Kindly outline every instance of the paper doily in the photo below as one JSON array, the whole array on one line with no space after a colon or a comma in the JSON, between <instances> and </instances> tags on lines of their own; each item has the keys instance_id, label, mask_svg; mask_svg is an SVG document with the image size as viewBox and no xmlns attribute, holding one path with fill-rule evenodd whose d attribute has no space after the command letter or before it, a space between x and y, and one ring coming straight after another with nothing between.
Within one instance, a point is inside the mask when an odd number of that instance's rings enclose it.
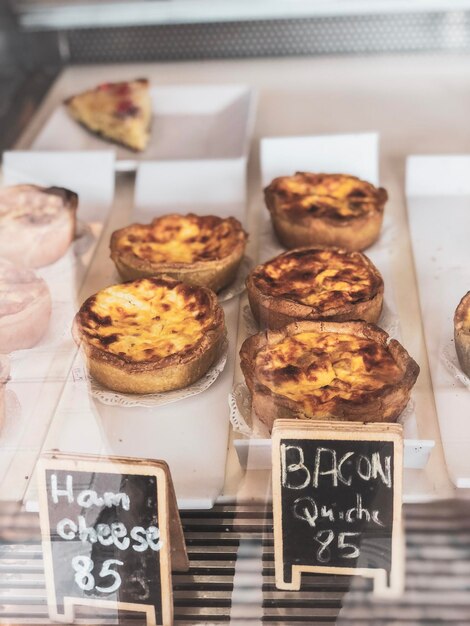
<instances>
[{"instance_id":1,"label":"paper doily","mask_svg":"<svg viewBox=\"0 0 470 626\"><path fill-rule=\"evenodd\" d=\"M456 352L454 343L451 341L441 349L440 356L442 361L452 376L470 390L470 378L462 371Z\"/></svg>"},{"instance_id":2,"label":"paper doily","mask_svg":"<svg viewBox=\"0 0 470 626\"><path fill-rule=\"evenodd\" d=\"M162 393L144 394L126 394L108 390L90 376L89 379L91 395L97 400L103 404L110 406L129 407L155 407L164 405L178 401L198 394L209 388L216 380L223 370L227 361L228 347L228 341L225 341L221 350L221 354L217 360L202 378L191 385L182 389Z\"/></svg>"},{"instance_id":3,"label":"paper doily","mask_svg":"<svg viewBox=\"0 0 470 626\"><path fill-rule=\"evenodd\" d=\"M251 405L251 395L245 383L236 384L229 395L230 421L235 432L239 433L249 438L258 438L265 439L270 438L269 428L253 415ZM411 398L397 421L403 425L413 414L415 410L415 404L413 399Z\"/></svg>"}]
</instances>

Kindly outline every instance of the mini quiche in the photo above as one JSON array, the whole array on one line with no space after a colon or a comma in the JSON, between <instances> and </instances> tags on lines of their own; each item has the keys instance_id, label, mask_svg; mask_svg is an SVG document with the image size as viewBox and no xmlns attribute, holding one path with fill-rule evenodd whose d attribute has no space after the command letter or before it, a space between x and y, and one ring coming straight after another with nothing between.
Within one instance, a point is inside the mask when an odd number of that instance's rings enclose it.
<instances>
[{"instance_id":1,"label":"mini quiche","mask_svg":"<svg viewBox=\"0 0 470 626\"><path fill-rule=\"evenodd\" d=\"M0 257L7 259L19 266L38 268L55 262L64 255L74 238L76 227L76 214L78 203L78 195L66 189L55 187L47 188L23 184L0 189Z\"/></svg>"},{"instance_id":2,"label":"mini quiche","mask_svg":"<svg viewBox=\"0 0 470 626\"><path fill-rule=\"evenodd\" d=\"M461 300L455 312L454 319L454 336L457 355L462 369L467 376L470 376L470 290Z\"/></svg>"},{"instance_id":3,"label":"mini quiche","mask_svg":"<svg viewBox=\"0 0 470 626\"><path fill-rule=\"evenodd\" d=\"M367 422L395 422L408 402L411 391L419 372L419 367L400 344L376 326L362 322L346 322L342 323L301 321L290 324L276 331L267 331L250 337L243 343L240 353L242 370L252 397L252 407L255 415L271 429L274 422L277 418L324 419Z\"/></svg>"},{"instance_id":4,"label":"mini quiche","mask_svg":"<svg viewBox=\"0 0 470 626\"><path fill-rule=\"evenodd\" d=\"M388 198L386 190L350 175L298 172L292 176L285 176L274 179L265 190L266 205L270 213L275 231L281 243L288 248L316 245L339 247L348 250L363 250L375 242L379 235L383 218L384 206Z\"/></svg>"},{"instance_id":5,"label":"mini quiche","mask_svg":"<svg viewBox=\"0 0 470 626\"><path fill-rule=\"evenodd\" d=\"M112 258L123 280L130 280L141 277L160 276L166 275L190 284L202 286L218 291L229 285L235 279L237 271L244 254L247 238L239 221L232 217L224 219L216 216L199 216L192 214L185 215L171 214L154 219L151 224L133 224L112 234L110 246Z\"/></svg>"},{"instance_id":6,"label":"mini quiche","mask_svg":"<svg viewBox=\"0 0 470 626\"><path fill-rule=\"evenodd\" d=\"M301 248L284 253L265 263L254 268L248 277L246 283L250 306L256 320L263 326L273 329L279 328L290 322L297 320L318 320L341 321L362 320L375 323L379 318L382 310L384 285L380 273L370 260L360 252L350 252L340 249L318 248Z\"/></svg>"},{"instance_id":7,"label":"mini quiche","mask_svg":"<svg viewBox=\"0 0 470 626\"><path fill-rule=\"evenodd\" d=\"M47 330L51 313L51 296L46 282L29 269L16 267L8 261L0 258L0 353L8 353L20 349L30 348L37 344Z\"/></svg>"},{"instance_id":8,"label":"mini quiche","mask_svg":"<svg viewBox=\"0 0 470 626\"><path fill-rule=\"evenodd\" d=\"M82 345L86 354L90 373L96 380L109 389L127 393L148 393L163 392L188 386L204 375L218 357L226 335L223 310L218 304L216 296L211 290L193 286L168 278L143 278L134 281L109 287L98 292L85 301L75 318L73 332L75 340Z\"/></svg>"},{"instance_id":9,"label":"mini quiche","mask_svg":"<svg viewBox=\"0 0 470 626\"><path fill-rule=\"evenodd\" d=\"M94 88L68 98L64 103L70 115L87 129L103 138L122 145L134 151L143 151L148 144L152 114L152 107L148 79L138 79L136 80L102 84Z\"/></svg>"}]
</instances>

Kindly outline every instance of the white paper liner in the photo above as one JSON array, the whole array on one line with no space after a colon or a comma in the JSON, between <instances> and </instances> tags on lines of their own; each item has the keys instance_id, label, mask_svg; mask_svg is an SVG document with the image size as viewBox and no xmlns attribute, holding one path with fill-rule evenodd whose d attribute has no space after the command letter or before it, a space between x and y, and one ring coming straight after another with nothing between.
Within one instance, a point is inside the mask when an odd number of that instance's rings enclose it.
<instances>
[{"instance_id":1,"label":"white paper liner","mask_svg":"<svg viewBox=\"0 0 470 626\"><path fill-rule=\"evenodd\" d=\"M452 376L469 390L470 390L470 378L462 371L455 349L455 343L451 340L443 346L440 352L440 357L446 368Z\"/></svg>"},{"instance_id":2,"label":"white paper liner","mask_svg":"<svg viewBox=\"0 0 470 626\"><path fill-rule=\"evenodd\" d=\"M251 405L251 395L245 383L236 384L229 395L230 421L235 432L241 434L247 438L268 439L271 437L269 430L252 412ZM397 421L403 425L414 414L415 408L414 400L411 398Z\"/></svg>"},{"instance_id":3,"label":"white paper liner","mask_svg":"<svg viewBox=\"0 0 470 626\"><path fill-rule=\"evenodd\" d=\"M126 394L108 390L90 376L89 377L91 396L103 404L110 406L129 407L154 407L166 405L201 393L210 387L217 379L223 370L227 361L228 349L228 341L226 340L223 345L221 350L221 354L219 358L203 377L191 385L182 389L162 393L144 394Z\"/></svg>"}]
</instances>

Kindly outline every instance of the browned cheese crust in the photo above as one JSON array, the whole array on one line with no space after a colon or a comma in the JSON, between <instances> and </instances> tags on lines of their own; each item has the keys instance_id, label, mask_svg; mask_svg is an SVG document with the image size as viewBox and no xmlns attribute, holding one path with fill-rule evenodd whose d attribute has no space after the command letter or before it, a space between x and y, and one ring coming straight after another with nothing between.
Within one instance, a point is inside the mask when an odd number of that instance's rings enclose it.
<instances>
[{"instance_id":1,"label":"browned cheese crust","mask_svg":"<svg viewBox=\"0 0 470 626\"><path fill-rule=\"evenodd\" d=\"M270 213L275 231L281 243L288 249L316 245L343 248L347 250L363 250L375 242L379 235L383 217L384 206L388 198L386 191L356 177L342 174L329 174L298 172L294 175L279 177L273 180L265 190L265 202Z\"/></svg>"},{"instance_id":2,"label":"browned cheese crust","mask_svg":"<svg viewBox=\"0 0 470 626\"><path fill-rule=\"evenodd\" d=\"M229 285L235 278L245 250L247 235L243 230L239 221L232 217L224 219L216 216L206 216L170 214L154 219L151 224L134 224L114 232L111 238L111 256L123 280L131 280L142 277L159 276L166 275L189 284L202 286L218 291Z\"/></svg>"},{"instance_id":3,"label":"browned cheese crust","mask_svg":"<svg viewBox=\"0 0 470 626\"><path fill-rule=\"evenodd\" d=\"M455 312L454 319L454 336L457 355L462 369L467 376L470 376L470 290L461 300Z\"/></svg>"},{"instance_id":4,"label":"browned cheese crust","mask_svg":"<svg viewBox=\"0 0 470 626\"><path fill-rule=\"evenodd\" d=\"M411 391L419 372L419 367L398 342L390 339L387 333L374 325L363 322L347 322L343 323L302 321L290 324L276 331L267 331L248 338L242 346L240 353L242 370L252 397L252 407L255 415L271 429L275 420L279 418L310 419L326 419L365 422L395 422L408 402Z\"/></svg>"},{"instance_id":5,"label":"browned cheese crust","mask_svg":"<svg viewBox=\"0 0 470 626\"><path fill-rule=\"evenodd\" d=\"M0 256L20 266L37 268L53 263L64 255L74 238L76 229L76 214L78 203L78 195L66 189L55 187L46 188L33 185L17 185L0 189Z\"/></svg>"},{"instance_id":6,"label":"browned cheese crust","mask_svg":"<svg viewBox=\"0 0 470 626\"><path fill-rule=\"evenodd\" d=\"M296 249L282 254L252 270L246 281L248 295L251 309L255 318L261 326L276 329L296 320L316 320L343 321L362 320L374 323L380 318L383 302L383 280L377 269L363 253L317 247Z\"/></svg>"},{"instance_id":7,"label":"browned cheese crust","mask_svg":"<svg viewBox=\"0 0 470 626\"><path fill-rule=\"evenodd\" d=\"M85 301L75 318L73 333L77 343L81 343L87 356L90 373L103 385L113 390L130 393L144 393L163 392L188 386L205 374L218 357L226 335L223 310L219 305L215 294L209 289L191 286L169 278L144 278L130 282L109 287L93 295Z\"/></svg>"},{"instance_id":8,"label":"browned cheese crust","mask_svg":"<svg viewBox=\"0 0 470 626\"><path fill-rule=\"evenodd\" d=\"M51 313L51 298L48 286L42 278L37 277L33 270L22 268L18 268L8 261L0 258L0 353L8 353L20 349L30 348L37 344L47 330Z\"/></svg>"}]
</instances>

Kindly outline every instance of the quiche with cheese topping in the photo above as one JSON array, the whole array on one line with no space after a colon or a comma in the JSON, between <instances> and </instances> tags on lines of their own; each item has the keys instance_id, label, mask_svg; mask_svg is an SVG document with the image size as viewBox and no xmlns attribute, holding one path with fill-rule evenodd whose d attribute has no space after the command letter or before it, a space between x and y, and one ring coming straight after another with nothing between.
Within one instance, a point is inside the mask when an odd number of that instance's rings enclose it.
<instances>
[{"instance_id":1,"label":"quiche with cheese topping","mask_svg":"<svg viewBox=\"0 0 470 626\"><path fill-rule=\"evenodd\" d=\"M270 428L277 418L325 419L369 422L395 422L408 402L411 391L419 372L419 367L398 342L390 339L387 333L374 325L363 322L320 322L302 321L290 324L276 331L267 331L250 337L243 343L240 353L242 370L252 397L252 407L255 415Z\"/></svg>"},{"instance_id":2,"label":"quiche with cheese topping","mask_svg":"<svg viewBox=\"0 0 470 626\"><path fill-rule=\"evenodd\" d=\"M12 263L4 259L0 259L0 353L8 353L20 349L30 348L37 344L47 330L51 313L51 298L48 286L45 281L37 276L31 269L15 267Z\"/></svg>"},{"instance_id":3,"label":"quiche with cheese topping","mask_svg":"<svg viewBox=\"0 0 470 626\"><path fill-rule=\"evenodd\" d=\"M38 268L55 262L64 255L74 238L76 226L76 214L78 203L78 195L66 189L55 187L47 188L25 184L0 188L0 257L7 259L19 266Z\"/></svg>"},{"instance_id":4,"label":"quiche with cheese topping","mask_svg":"<svg viewBox=\"0 0 470 626\"><path fill-rule=\"evenodd\" d=\"M470 290L461 300L455 312L454 319L454 337L456 350L461 367L467 376L470 376Z\"/></svg>"},{"instance_id":5,"label":"quiche with cheese topping","mask_svg":"<svg viewBox=\"0 0 470 626\"><path fill-rule=\"evenodd\" d=\"M134 224L114 232L111 238L111 256L123 280L130 280L141 277L166 275L190 284L203 286L218 291L229 285L235 278L244 253L247 237L239 221L232 217L224 219L216 216L207 216L171 214L156 218L149 224Z\"/></svg>"},{"instance_id":6,"label":"quiche with cheese topping","mask_svg":"<svg viewBox=\"0 0 470 626\"><path fill-rule=\"evenodd\" d=\"M348 250L364 250L377 240L382 225L384 206L388 198L386 191L356 177L342 174L332 174L297 172L294 176L277 177L265 190L266 205L270 213L275 231L281 243L288 248L292 248L316 245L339 247Z\"/></svg>"},{"instance_id":7,"label":"quiche with cheese topping","mask_svg":"<svg viewBox=\"0 0 470 626\"><path fill-rule=\"evenodd\" d=\"M143 151L149 142L152 107L148 79L137 79L137 80L108 83L104 83L94 88L68 98L64 103L71 116L87 129L103 138L122 145L134 151Z\"/></svg>"},{"instance_id":8,"label":"quiche with cheese topping","mask_svg":"<svg viewBox=\"0 0 470 626\"><path fill-rule=\"evenodd\" d=\"M246 283L251 310L258 323L271 329L279 328L290 322L297 320L318 320L341 321L362 320L375 323L380 318L383 302L383 280L378 270L368 258L360 252L349 252L342 249L318 248L298 248L282 254L269 261L254 268L248 277Z\"/></svg>"},{"instance_id":9,"label":"quiche with cheese topping","mask_svg":"<svg viewBox=\"0 0 470 626\"><path fill-rule=\"evenodd\" d=\"M111 286L96 293L85 301L75 318L73 332L75 340L83 345L91 375L108 389L128 393L146 393L163 392L188 386L204 375L218 357L226 334L223 310L218 304L215 294L209 289L193 286L168 278L143 278L130 282Z\"/></svg>"}]
</instances>

